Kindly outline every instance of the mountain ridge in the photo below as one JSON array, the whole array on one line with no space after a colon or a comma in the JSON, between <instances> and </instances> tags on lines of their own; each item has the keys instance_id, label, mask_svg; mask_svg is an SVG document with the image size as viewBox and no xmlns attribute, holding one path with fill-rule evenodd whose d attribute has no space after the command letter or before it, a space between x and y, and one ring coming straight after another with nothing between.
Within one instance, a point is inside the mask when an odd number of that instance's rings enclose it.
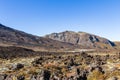
<instances>
[{"instance_id":1,"label":"mountain ridge","mask_svg":"<svg viewBox=\"0 0 120 80\"><path fill-rule=\"evenodd\" d=\"M41 50L64 50L68 49L66 50L80 49L84 48L89 49L87 48L91 49L95 48L96 49L110 49L114 47L115 45L116 47L115 43L105 38L92 34L85 32L80 31L78 32L70 31L66 31L58 33L52 33L47 35L43 37L38 36L26 33L27 32L20 31L9 27L3 26L5 25L0 24L0 43L1 47L3 45L10 45L15 46L28 48L32 49Z\"/></svg>"},{"instance_id":2,"label":"mountain ridge","mask_svg":"<svg viewBox=\"0 0 120 80\"><path fill-rule=\"evenodd\" d=\"M72 44L85 45L86 46L95 48L95 47L99 48L103 48L98 44L100 43L104 45L105 45L106 48L110 47L114 47L115 45L115 43L105 38L92 34L84 32L80 32L68 31L63 31L65 32L56 33L52 33L45 36L46 37L51 39L56 40L63 42L72 43Z\"/></svg>"}]
</instances>

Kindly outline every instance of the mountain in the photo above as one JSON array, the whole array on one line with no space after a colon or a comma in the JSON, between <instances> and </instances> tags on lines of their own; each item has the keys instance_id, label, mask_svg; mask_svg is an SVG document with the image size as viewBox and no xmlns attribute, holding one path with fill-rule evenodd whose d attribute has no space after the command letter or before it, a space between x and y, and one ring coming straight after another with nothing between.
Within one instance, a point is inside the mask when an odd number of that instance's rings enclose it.
<instances>
[{"instance_id":1,"label":"mountain","mask_svg":"<svg viewBox=\"0 0 120 80\"><path fill-rule=\"evenodd\" d=\"M97 36L98 35L95 35L83 32L79 32L67 31L59 33L54 33L44 36L46 37L41 37L26 33L25 32L14 29L1 24L0 25L0 46L13 46L26 48L31 49L37 51L43 51L41 50L46 51L46 50L48 51L53 50L57 51L56 50L60 51L61 50L72 50L76 49L87 48L88 50L88 48L92 49L90 48L105 49L109 49L114 48L115 45L116 47L115 43L105 38Z\"/></svg>"},{"instance_id":2,"label":"mountain","mask_svg":"<svg viewBox=\"0 0 120 80\"><path fill-rule=\"evenodd\" d=\"M64 31L66 32L54 33L44 36L47 38L54 39L52 40L57 40L62 42L71 43L75 45L86 46L84 47L95 48L101 48L99 49L103 48L106 49L113 48L115 45L115 43L105 38L97 36L98 35L95 35L83 32L79 32L69 31Z\"/></svg>"},{"instance_id":3,"label":"mountain","mask_svg":"<svg viewBox=\"0 0 120 80\"><path fill-rule=\"evenodd\" d=\"M3 26L5 25L0 24L0 46L15 46L28 48L36 50L41 50L39 51L44 50L48 50L59 49L57 50L66 49L72 49L76 47L75 45L68 43L58 41L50 39L51 38L45 38L41 37L26 33L22 31L16 30L9 27Z\"/></svg>"}]
</instances>

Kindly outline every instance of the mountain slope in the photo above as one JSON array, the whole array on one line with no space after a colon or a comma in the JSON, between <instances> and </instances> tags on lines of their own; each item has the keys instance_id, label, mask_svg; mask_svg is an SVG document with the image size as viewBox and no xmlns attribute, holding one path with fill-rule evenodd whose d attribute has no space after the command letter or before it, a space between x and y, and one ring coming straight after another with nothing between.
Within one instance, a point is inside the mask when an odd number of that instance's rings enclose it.
<instances>
[{"instance_id":1,"label":"mountain slope","mask_svg":"<svg viewBox=\"0 0 120 80\"><path fill-rule=\"evenodd\" d=\"M22 43L28 43L29 42L31 44L38 43L40 43L36 41L40 38L39 37L31 35L32 34L28 34L24 32L13 29L5 26L1 24L0 25L0 40L2 41L9 42Z\"/></svg>"},{"instance_id":2,"label":"mountain slope","mask_svg":"<svg viewBox=\"0 0 120 80\"><path fill-rule=\"evenodd\" d=\"M58 40L58 41L70 43L79 45L84 46L91 48L108 48L106 49L111 48L115 46L114 42L113 42L109 40L95 35L83 32L76 32L70 31L66 31L64 32L58 33L54 33L44 36L46 37L54 40Z\"/></svg>"},{"instance_id":3,"label":"mountain slope","mask_svg":"<svg viewBox=\"0 0 120 80\"><path fill-rule=\"evenodd\" d=\"M71 49L75 47L73 44L61 42L47 38L40 37L29 34L24 32L13 29L5 26L1 24L0 25L0 45L2 46L6 45L19 46L26 47L31 49L44 50L59 49Z\"/></svg>"}]
</instances>

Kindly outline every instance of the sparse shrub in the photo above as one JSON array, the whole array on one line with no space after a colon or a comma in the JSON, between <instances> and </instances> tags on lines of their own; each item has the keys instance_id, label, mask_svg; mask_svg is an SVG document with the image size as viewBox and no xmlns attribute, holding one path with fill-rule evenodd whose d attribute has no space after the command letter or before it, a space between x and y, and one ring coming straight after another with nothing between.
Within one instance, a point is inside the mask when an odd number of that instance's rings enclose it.
<instances>
[{"instance_id":1,"label":"sparse shrub","mask_svg":"<svg viewBox=\"0 0 120 80\"><path fill-rule=\"evenodd\" d=\"M104 75L103 73L97 70L95 70L89 74L87 78L87 80L105 80Z\"/></svg>"}]
</instances>

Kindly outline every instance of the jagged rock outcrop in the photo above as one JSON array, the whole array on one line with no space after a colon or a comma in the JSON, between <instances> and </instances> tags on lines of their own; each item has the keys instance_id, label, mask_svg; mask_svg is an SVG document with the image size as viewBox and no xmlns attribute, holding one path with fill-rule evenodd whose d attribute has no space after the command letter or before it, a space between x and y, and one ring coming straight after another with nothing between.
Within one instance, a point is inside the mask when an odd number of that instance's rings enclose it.
<instances>
[{"instance_id":1,"label":"jagged rock outcrop","mask_svg":"<svg viewBox=\"0 0 120 80\"><path fill-rule=\"evenodd\" d=\"M58 33L54 33L44 36L46 37L54 40L58 40L58 41L70 43L84 46L88 47L97 48L109 48L115 46L114 42L113 42L109 40L95 35L83 32L76 32L70 31L66 31L64 32Z\"/></svg>"}]
</instances>

